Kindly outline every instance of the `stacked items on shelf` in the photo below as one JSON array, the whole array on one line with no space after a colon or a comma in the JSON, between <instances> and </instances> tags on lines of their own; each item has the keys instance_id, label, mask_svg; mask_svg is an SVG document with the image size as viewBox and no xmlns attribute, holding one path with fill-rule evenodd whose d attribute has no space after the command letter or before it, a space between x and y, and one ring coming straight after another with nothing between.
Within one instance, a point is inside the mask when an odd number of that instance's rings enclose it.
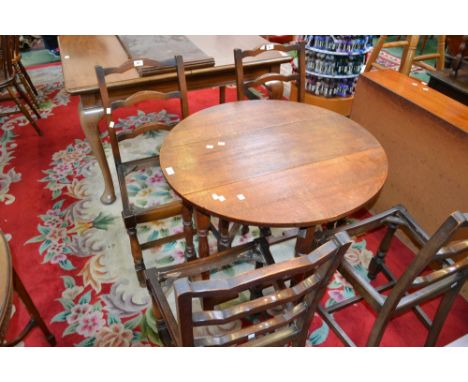
<instances>
[{"instance_id":1,"label":"stacked items on shelf","mask_svg":"<svg viewBox=\"0 0 468 382\"><path fill-rule=\"evenodd\" d=\"M365 63L366 53L372 48L372 36L368 35L306 35L302 37L306 43L306 90L315 95L327 97L348 97L353 96L357 79L363 68Z\"/></svg>"}]
</instances>

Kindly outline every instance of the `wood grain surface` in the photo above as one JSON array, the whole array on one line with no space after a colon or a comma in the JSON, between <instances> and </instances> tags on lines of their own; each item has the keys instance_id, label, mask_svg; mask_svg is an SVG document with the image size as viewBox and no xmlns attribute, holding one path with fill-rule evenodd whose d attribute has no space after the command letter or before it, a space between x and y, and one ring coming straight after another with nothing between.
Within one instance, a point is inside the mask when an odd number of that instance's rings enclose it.
<instances>
[{"instance_id":1,"label":"wood grain surface","mask_svg":"<svg viewBox=\"0 0 468 382\"><path fill-rule=\"evenodd\" d=\"M72 94L79 94L98 91L94 66L99 65L106 67L117 67L130 58L116 35L100 36L65 36L59 36L59 40L66 91ZM269 42L259 36L213 36L187 36L187 38L209 57L213 57L215 61L215 67L195 69L186 72L187 76L227 70L234 72L234 57L233 52L234 48L251 49ZM120 86L127 86L175 77L175 73L170 73L141 77L135 69L109 79L110 83ZM277 52L267 52L256 58L247 59L253 64L262 63L280 64L288 61L288 57Z\"/></svg>"},{"instance_id":2,"label":"wood grain surface","mask_svg":"<svg viewBox=\"0 0 468 382\"><path fill-rule=\"evenodd\" d=\"M416 79L404 76L397 72L392 70L379 70L363 74L363 77L385 88L389 91L403 98L430 113L440 119L447 122L461 130L465 133L468 133L468 107L457 101L429 87L425 84Z\"/></svg>"},{"instance_id":3,"label":"wood grain surface","mask_svg":"<svg viewBox=\"0 0 468 382\"><path fill-rule=\"evenodd\" d=\"M295 226L304 227L341 218L360 208L376 195L384 184L387 174L387 159L384 151L377 140L366 130L354 122L340 115L324 109L294 102L270 101L246 101L223 104L196 113L179 123L166 138L160 152L161 166L168 182L181 197L210 215L220 216L232 221L262 226ZM222 195L225 201L215 200L213 194Z\"/></svg>"}]
</instances>

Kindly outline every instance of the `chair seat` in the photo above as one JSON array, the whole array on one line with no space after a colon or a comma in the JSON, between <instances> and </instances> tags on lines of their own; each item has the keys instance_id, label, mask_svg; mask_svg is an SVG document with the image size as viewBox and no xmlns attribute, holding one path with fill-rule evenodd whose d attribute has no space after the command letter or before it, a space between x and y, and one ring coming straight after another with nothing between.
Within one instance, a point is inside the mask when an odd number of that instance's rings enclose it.
<instances>
[{"instance_id":1,"label":"chair seat","mask_svg":"<svg viewBox=\"0 0 468 382\"><path fill-rule=\"evenodd\" d=\"M139 213L143 213L149 210L174 201L180 201L180 199L171 188L165 180L164 176L160 167L156 164L149 164L129 172L125 177L118 180L126 187L128 198L128 203L127 208Z\"/></svg>"}]
</instances>

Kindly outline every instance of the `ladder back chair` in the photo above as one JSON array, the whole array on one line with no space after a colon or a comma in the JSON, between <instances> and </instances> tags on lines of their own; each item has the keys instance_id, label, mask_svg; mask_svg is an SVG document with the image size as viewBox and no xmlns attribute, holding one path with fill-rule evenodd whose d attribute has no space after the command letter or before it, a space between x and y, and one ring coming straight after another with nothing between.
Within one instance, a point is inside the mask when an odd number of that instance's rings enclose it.
<instances>
[{"instance_id":1,"label":"ladder back chair","mask_svg":"<svg viewBox=\"0 0 468 382\"><path fill-rule=\"evenodd\" d=\"M160 100L179 99L182 119L189 115L188 109L187 90L183 60L182 56L176 56L174 65L178 80L178 90L166 93L147 90L138 91L124 99L113 100L110 94L106 77L112 74L120 74L141 66L161 66L162 64L156 61L148 59L129 60L118 67L106 68L99 66L95 67L105 118L106 126L109 136L116 168L123 207L122 215L129 238L136 272L141 286L145 287L144 272L145 267L142 251L151 247L157 246L186 237L192 237L193 233L192 222L192 210L178 199L152 207L144 208L133 205L130 201L127 190L126 176L137 170L152 167L159 167L159 155L151 156L129 161L122 161L119 143L125 140L134 138L150 131L171 130L177 123L147 122L131 130L117 132L114 113L117 109L130 107L141 102ZM182 215L184 223L183 232L173 234L144 243L140 243L137 234L137 225L144 223L175 217ZM186 243L186 254L189 258L194 256L193 242Z\"/></svg>"},{"instance_id":2,"label":"ladder back chair","mask_svg":"<svg viewBox=\"0 0 468 382\"><path fill-rule=\"evenodd\" d=\"M0 101L8 101L13 100L17 107L17 110L1 113L0 116L4 116L14 114L21 112L25 116L37 133L38 135L42 135L42 133L27 107L27 104L39 120L41 117L38 111L26 93L18 82L18 74L14 62L15 36L4 36L4 35L0 37L0 93L6 90L8 94L0 97Z\"/></svg>"},{"instance_id":3,"label":"ladder back chair","mask_svg":"<svg viewBox=\"0 0 468 382\"><path fill-rule=\"evenodd\" d=\"M459 212L452 213L432 236L428 235L402 206L396 206L391 209L353 224L342 226L329 232L325 237L344 230L351 236L358 236L379 228L386 228L385 234L374 257L369 264L367 278L355 268L345 257L338 270L360 295L341 302L328 308L320 308L321 314L341 340L351 347L355 345L330 314L353 304L363 298L377 314L376 319L367 341L367 346L378 346L391 319L412 309L429 331L424 346L435 346L438 337L452 305L468 276L468 240L453 240L454 236L459 234L462 229L468 228L468 214ZM397 279L385 264L385 258L391 244L391 240L399 228L408 234L420 248L410 264ZM441 299L432 322L419 305L439 297ZM377 287L370 283L380 272L389 281ZM390 289L388 296L382 293ZM436 265L438 269L429 268Z\"/></svg>"},{"instance_id":4,"label":"ladder back chair","mask_svg":"<svg viewBox=\"0 0 468 382\"><path fill-rule=\"evenodd\" d=\"M445 62L445 46L446 36L442 35L438 37L437 51L438 52L420 55L416 55L416 51L420 36L418 35L408 35L405 40L386 42L388 35L381 35L370 56L366 65L364 72L368 72L374 67L381 69L385 69L385 67L375 62L383 48L403 47L403 50L400 63L399 72L408 76L410 75L412 65L416 65L430 71L443 70ZM434 67L424 62L425 60L436 59L436 66Z\"/></svg>"},{"instance_id":5,"label":"ladder back chair","mask_svg":"<svg viewBox=\"0 0 468 382\"><path fill-rule=\"evenodd\" d=\"M290 344L294 346L305 346L312 318L330 279L351 243L349 236L345 233L339 233L309 254L276 264L268 250L267 238L262 237L251 242L231 248L214 255L164 269L147 269L147 285L153 301L159 334L165 345L188 346L280 346ZM255 262L255 269L249 270L234 276L200 281L200 273L220 268L240 260ZM226 303L207 309L200 309L200 300L206 299L223 300L243 293L251 296L242 298L238 297ZM174 291L175 305L174 312L164 289L169 297ZM232 325L241 321L248 321L251 325ZM227 329L220 333L215 330L220 327ZM295 282L296 277L303 276L301 281ZM164 284L172 284L168 289Z\"/></svg>"},{"instance_id":6,"label":"ladder back chair","mask_svg":"<svg viewBox=\"0 0 468 382\"><path fill-rule=\"evenodd\" d=\"M3 232L0 231L0 346L15 346L25 338L34 327L38 326L51 346L55 346L56 342L54 335L49 330L41 317L39 312L30 297L22 282L18 276L12 264L12 260L8 244ZM13 301L13 293L16 292L24 304L31 318L27 325L23 330L16 338L9 342L5 342L5 336L12 311Z\"/></svg>"},{"instance_id":7,"label":"ladder back chair","mask_svg":"<svg viewBox=\"0 0 468 382\"><path fill-rule=\"evenodd\" d=\"M283 99L284 82L288 82L295 81L298 89L297 102L304 102L305 94L305 43L302 41L286 45L270 43L263 45L252 50L248 50L234 49L234 56L236 72L237 96L238 100L244 100L246 96L249 98L255 98L249 89L258 86L265 86L271 99ZM248 62L244 63L244 59L257 56L268 51L277 51L286 53L295 51L297 53L298 63L297 72L288 75L277 73L266 73L254 79L246 79L244 76L244 66L248 66Z\"/></svg>"}]
</instances>

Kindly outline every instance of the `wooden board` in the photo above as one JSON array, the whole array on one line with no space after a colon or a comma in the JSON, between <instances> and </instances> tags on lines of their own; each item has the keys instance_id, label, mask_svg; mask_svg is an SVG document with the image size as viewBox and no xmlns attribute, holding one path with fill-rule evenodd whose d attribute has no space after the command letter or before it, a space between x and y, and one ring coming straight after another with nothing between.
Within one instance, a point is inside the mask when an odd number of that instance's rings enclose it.
<instances>
[{"instance_id":1,"label":"wooden board","mask_svg":"<svg viewBox=\"0 0 468 382\"><path fill-rule=\"evenodd\" d=\"M398 72L391 70L377 70L363 74L358 81L358 87L364 76L367 81L373 82L379 86L403 99L428 112L434 116L465 132L468 132L468 108L464 105L425 85L416 79L405 76Z\"/></svg>"},{"instance_id":2,"label":"wooden board","mask_svg":"<svg viewBox=\"0 0 468 382\"><path fill-rule=\"evenodd\" d=\"M161 166L168 182L181 197L205 212L234 221L262 226L309 226L343 217L360 208L376 195L383 185L387 175L387 161L385 153L376 139L356 123L340 115L321 108L295 102L267 100L235 102L220 105L198 112L179 123L166 138L160 152ZM226 200L222 202L213 199L213 194L223 195ZM240 200L237 195L243 195L246 199Z\"/></svg>"},{"instance_id":3,"label":"wooden board","mask_svg":"<svg viewBox=\"0 0 468 382\"><path fill-rule=\"evenodd\" d=\"M454 210L468 211L468 125L468 108L432 89L424 91L420 82L397 72L383 70L364 74L359 79L354 100L351 118L369 130L379 141L386 151L389 162L389 177L373 208L373 212L380 212L389 208L396 204L403 204L415 218L422 227L432 234ZM417 82L417 86L413 86L413 82Z\"/></svg>"},{"instance_id":4,"label":"wooden board","mask_svg":"<svg viewBox=\"0 0 468 382\"><path fill-rule=\"evenodd\" d=\"M147 67L137 68L138 72L143 76L164 73L171 71L175 71L174 60L174 55L182 55L184 60L184 65L186 69L202 68L214 66L215 62L213 57L208 56L184 35L139 35L120 35L117 36L128 55L132 59L146 58L156 60L162 64L158 67Z\"/></svg>"}]
</instances>

